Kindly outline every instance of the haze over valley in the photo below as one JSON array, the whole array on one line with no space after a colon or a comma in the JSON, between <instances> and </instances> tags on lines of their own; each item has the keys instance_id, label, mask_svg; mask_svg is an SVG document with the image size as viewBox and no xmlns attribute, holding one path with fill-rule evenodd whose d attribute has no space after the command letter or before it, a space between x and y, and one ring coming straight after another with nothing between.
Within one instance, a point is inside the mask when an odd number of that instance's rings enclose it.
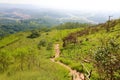
<instances>
[{"instance_id":1,"label":"haze over valley","mask_svg":"<svg viewBox=\"0 0 120 80\"><path fill-rule=\"evenodd\" d=\"M114 17L111 19L119 18L119 12L120 14L119 10L118 12L114 12L110 11L109 12L105 11L104 12L98 11L88 11L78 10L62 9L47 8L35 6L28 4L27 5L23 4L0 4L0 18L3 19L19 20L22 19L20 20L29 19L36 19L40 18L49 22L49 20L53 20L54 22L58 24L66 22L73 22L88 23L102 23L108 20L108 16L111 15Z\"/></svg>"}]
</instances>

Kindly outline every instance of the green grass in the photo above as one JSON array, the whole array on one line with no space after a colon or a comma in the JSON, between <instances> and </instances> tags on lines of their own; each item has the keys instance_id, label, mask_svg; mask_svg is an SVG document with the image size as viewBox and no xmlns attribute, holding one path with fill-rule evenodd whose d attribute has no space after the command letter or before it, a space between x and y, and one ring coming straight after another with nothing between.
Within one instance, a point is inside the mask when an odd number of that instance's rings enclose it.
<instances>
[{"instance_id":1,"label":"green grass","mask_svg":"<svg viewBox=\"0 0 120 80\"><path fill-rule=\"evenodd\" d=\"M6 39L6 37L1 40L0 41L0 47L2 47L14 42L20 39L16 36L12 35L10 37L9 35Z\"/></svg>"},{"instance_id":2,"label":"green grass","mask_svg":"<svg viewBox=\"0 0 120 80\"><path fill-rule=\"evenodd\" d=\"M110 39L116 39L116 42L120 43L120 24L117 24L116 27L115 25L113 30L112 28L110 32L106 32L106 31L102 29L98 32L92 34L86 35L79 37L78 37L78 43L74 45L73 44L69 44L65 47L60 49L62 50L60 58L57 60L59 60L65 64L73 68L74 69L78 70L80 72L83 72L86 73L86 68L88 71L92 70L92 75L91 80L95 80L98 79L99 76L97 72L96 73L96 68L94 66L93 62L94 58L93 55L94 57L94 52L98 47L102 45L101 41L101 39L104 45L106 41L107 42ZM82 71L81 66L81 62L84 65L83 70L84 71ZM90 62L85 62L85 60L88 61ZM83 42L79 43L81 41ZM87 41L85 40L88 39Z\"/></svg>"},{"instance_id":3,"label":"green grass","mask_svg":"<svg viewBox=\"0 0 120 80\"><path fill-rule=\"evenodd\" d=\"M69 29L62 30L58 30L54 29L48 32L40 32L41 36L31 39L26 37L32 33L30 31L26 32L22 32L11 35L6 37L1 40L0 41L0 47L4 46L4 47L0 49L0 55L2 55L7 61L3 60L3 62L10 63L8 67L4 71L0 73L0 80L71 80L71 78L69 75L69 71L67 70L63 67L58 64L54 63L50 61L50 58L54 56L55 52L54 51L54 44L59 43L61 51L60 58L56 59L76 70L87 74L86 68L88 71L93 70L91 80L97 80L99 76L92 62L94 58L94 56L93 58L94 52L101 44L102 46L101 41L103 41L103 44L108 41L108 39L112 38L116 38L116 42L120 43L120 24L117 24L110 32L106 32L106 31L102 29L98 32L89 34L90 35L86 35L79 37L78 38L78 43L74 45L75 44L69 44L65 47L62 46L63 42L62 39L70 34L70 33L75 32L81 30L83 30L83 28ZM46 42L44 46L40 45L38 49L38 44L39 44L41 40L43 40ZM21 70L20 66L21 64L21 60L25 60L23 62L23 70ZM46 50L50 42L52 45L50 50ZM28 63L30 63L31 64L30 69L28 69ZM2 65L0 62L0 70ZM82 66L83 64L84 66L84 67ZM79 42L82 41L81 43ZM39 63L39 67L38 65Z\"/></svg>"},{"instance_id":4,"label":"green grass","mask_svg":"<svg viewBox=\"0 0 120 80\"><path fill-rule=\"evenodd\" d=\"M39 69L37 70L33 70L29 71L31 70L27 71L29 70L25 71L20 71L12 73L5 73L1 75L0 74L0 79L3 80L69 80L71 77L68 76L69 71L68 71L61 66L60 66L57 64L55 64L51 62L46 60L46 61L43 59L42 63Z\"/></svg>"},{"instance_id":5,"label":"green grass","mask_svg":"<svg viewBox=\"0 0 120 80\"><path fill-rule=\"evenodd\" d=\"M32 32L22 32L10 35L6 37L1 40L0 41L0 47L4 46L4 47L0 49L0 55L3 56L3 54L5 58L2 58L6 60L5 62L3 59L3 62L8 63L10 64L0 73L0 79L3 80L71 80L71 77L69 75L69 71L62 66L61 66L58 64L54 63L50 61L50 57L53 57L55 53L54 52L54 44L57 43L61 43L62 45L62 41L61 39L69 34L69 33L77 31L79 29L75 29L71 30L67 29L65 30L53 30L49 32L45 33L46 32L40 32L41 36L33 39L27 38L31 33ZM45 40L46 41L46 45L41 47L39 50L38 45L41 40ZM46 49L48 45L51 41L52 43L52 48L49 50ZM24 61L22 61L23 65L23 70L21 70L21 59ZM27 66L30 63L31 65L29 70ZM0 63L0 66L2 70L2 63ZM32 61L32 59L35 62L33 65ZM39 62L39 67L38 65ZM35 60L34 58L35 56ZM29 59L30 57L31 59Z\"/></svg>"}]
</instances>

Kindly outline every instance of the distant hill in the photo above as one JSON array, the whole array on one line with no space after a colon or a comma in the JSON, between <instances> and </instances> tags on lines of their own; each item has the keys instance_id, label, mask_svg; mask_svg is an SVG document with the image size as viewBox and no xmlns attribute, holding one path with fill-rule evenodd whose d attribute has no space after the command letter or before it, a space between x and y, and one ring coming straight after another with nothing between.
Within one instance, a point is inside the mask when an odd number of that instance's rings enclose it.
<instances>
[{"instance_id":1,"label":"distant hill","mask_svg":"<svg viewBox=\"0 0 120 80\"><path fill-rule=\"evenodd\" d=\"M61 10L46 8L44 8L40 7L42 8L35 6L31 5L15 4L17 5L13 4L0 4L0 18L16 19L29 19L33 18L31 19L35 18L48 19L48 20L50 19L55 21L59 24L60 23L69 22L73 22L88 23L102 23L106 21L107 19L108 21L108 16L111 15L115 16L113 17L115 18L119 18L119 14L120 12L95 12L83 11L67 10Z\"/></svg>"},{"instance_id":2,"label":"distant hill","mask_svg":"<svg viewBox=\"0 0 120 80\"><path fill-rule=\"evenodd\" d=\"M46 27L50 27L65 23L70 22L75 22L82 23L93 24L102 23L108 20L108 15L109 17L108 13L110 12L103 12L105 13L100 12L96 12L82 11L66 10L61 10L46 8L40 8L36 6L31 5L15 4L0 4L0 36L4 36L6 34L15 33L15 32L28 30L41 28L44 27L44 28ZM119 17L119 12L113 12L115 13L111 13L109 14L113 14L113 19Z\"/></svg>"}]
</instances>

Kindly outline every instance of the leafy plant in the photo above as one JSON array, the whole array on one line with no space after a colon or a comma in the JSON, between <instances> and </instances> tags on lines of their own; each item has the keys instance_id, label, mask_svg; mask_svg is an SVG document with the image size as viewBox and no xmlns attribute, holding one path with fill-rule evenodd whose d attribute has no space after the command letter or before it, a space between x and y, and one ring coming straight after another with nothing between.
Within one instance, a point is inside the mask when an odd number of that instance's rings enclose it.
<instances>
[{"instance_id":1,"label":"leafy plant","mask_svg":"<svg viewBox=\"0 0 120 80\"><path fill-rule=\"evenodd\" d=\"M117 73L118 69L119 71L120 65L120 58L119 60L120 54L119 55L120 51L119 48L120 50L120 43L119 45L116 41L115 43L115 40L112 39L110 40L107 42L106 41L106 45L104 44L96 50L95 55L95 65L97 66L98 72L100 76L100 79L111 80L115 80L115 73Z\"/></svg>"},{"instance_id":2,"label":"leafy plant","mask_svg":"<svg viewBox=\"0 0 120 80\"><path fill-rule=\"evenodd\" d=\"M30 38L36 38L40 36L40 34L36 31L32 31L32 33L27 37Z\"/></svg>"}]
</instances>

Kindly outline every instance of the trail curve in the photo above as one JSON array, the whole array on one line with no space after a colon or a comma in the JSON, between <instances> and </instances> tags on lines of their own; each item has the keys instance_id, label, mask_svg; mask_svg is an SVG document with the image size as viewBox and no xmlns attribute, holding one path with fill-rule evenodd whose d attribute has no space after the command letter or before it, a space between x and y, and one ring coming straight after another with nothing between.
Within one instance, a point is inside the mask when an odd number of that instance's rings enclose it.
<instances>
[{"instance_id":1,"label":"trail curve","mask_svg":"<svg viewBox=\"0 0 120 80\"><path fill-rule=\"evenodd\" d=\"M70 69L72 68L63 63L59 61L55 61L56 58L59 58L60 54L60 51L59 44L55 44L54 48L55 52L55 55L52 59L51 57L51 61L56 63L64 67L70 71L70 75L72 76L72 80L85 80L85 77L83 73L77 72L76 70Z\"/></svg>"}]
</instances>

